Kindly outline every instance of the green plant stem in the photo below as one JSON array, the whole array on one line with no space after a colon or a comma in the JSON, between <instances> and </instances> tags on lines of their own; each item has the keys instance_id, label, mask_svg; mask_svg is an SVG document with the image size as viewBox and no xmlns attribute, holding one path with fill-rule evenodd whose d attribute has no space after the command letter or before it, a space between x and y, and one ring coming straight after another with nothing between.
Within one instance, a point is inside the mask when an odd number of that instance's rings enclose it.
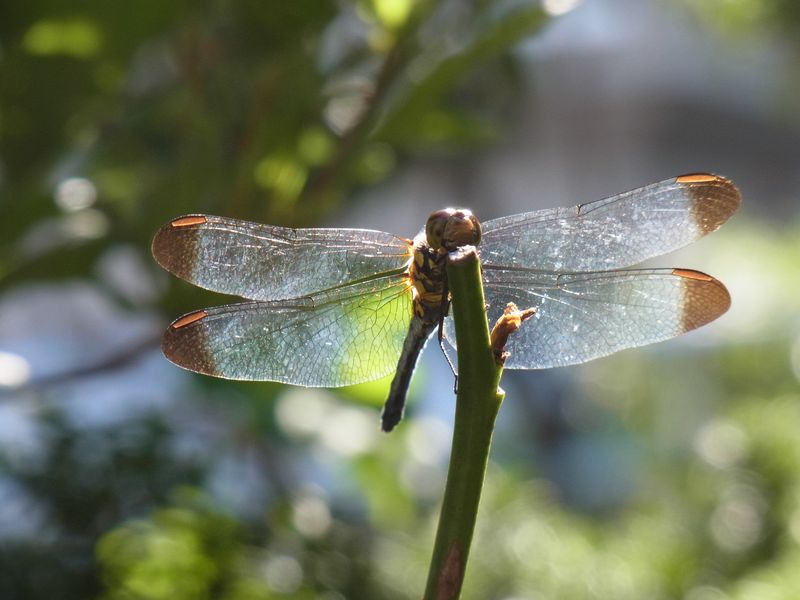
<instances>
[{"instance_id":1,"label":"green plant stem","mask_svg":"<svg viewBox=\"0 0 800 600\"><path fill-rule=\"evenodd\" d=\"M458 347L459 372L454 431L450 461L445 491L424 600L454 600L459 598L478 509L495 421L504 394L498 387L502 368L496 364L492 351L484 301L479 260L474 248L466 247L459 256L451 257L447 267L448 281L452 299L451 309L455 324Z\"/></svg>"}]
</instances>

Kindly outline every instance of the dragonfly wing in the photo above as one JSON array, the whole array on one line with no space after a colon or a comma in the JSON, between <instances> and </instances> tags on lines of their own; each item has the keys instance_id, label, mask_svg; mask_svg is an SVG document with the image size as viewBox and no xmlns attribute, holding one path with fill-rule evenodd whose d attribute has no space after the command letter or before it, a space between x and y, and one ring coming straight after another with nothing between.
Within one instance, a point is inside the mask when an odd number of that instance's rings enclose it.
<instances>
[{"instance_id":1,"label":"dragonfly wing","mask_svg":"<svg viewBox=\"0 0 800 600\"><path fill-rule=\"evenodd\" d=\"M175 320L164 335L162 349L167 358L179 366L197 372L230 379L275 381L313 387L336 387L358 383L386 375L395 368L412 315L410 289L406 277L390 276L296 299L232 304L193 312Z\"/></svg>"},{"instance_id":2,"label":"dragonfly wing","mask_svg":"<svg viewBox=\"0 0 800 600\"><path fill-rule=\"evenodd\" d=\"M519 269L495 269L484 267L485 289L490 326L497 320L508 302L513 302L521 309L536 308L535 315L523 323L520 330L510 336L506 349L511 353L505 364L505 368L538 369L582 363L623 349L640 346L667 339L709 323L725 312L730 307L730 296L722 283L704 273L682 269L650 269L561 274ZM445 325L448 338L453 344L455 330L451 323Z\"/></svg>"},{"instance_id":3,"label":"dragonfly wing","mask_svg":"<svg viewBox=\"0 0 800 600\"><path fill-rule=\"evenodd\" d=\"M274 300L298 297L347 283L401 270L410 258L410 246L406 240L387 233L369 230L345 229L291 229L208 215L191 215L174 219L159 230L152 243L153 255L161 266L182 279L207 289L255 300Z\"/></svg>"},{"instance_id":4,"label":"dragonfly wing","mask_svg":"<svg viewBox=\"0 0 800 600\"><path fill-rule=\"evenodd\" d=\"M479 248L482 264L530 268L551 271L594 271L624 268L679 248L717 229L739 206L741 199L737 188L726 178L708 174L693 174L667 180L591 203L571 208L557 208L514 215L486 222L483 226L483 240Z\"/></svg>"}]
</instances>

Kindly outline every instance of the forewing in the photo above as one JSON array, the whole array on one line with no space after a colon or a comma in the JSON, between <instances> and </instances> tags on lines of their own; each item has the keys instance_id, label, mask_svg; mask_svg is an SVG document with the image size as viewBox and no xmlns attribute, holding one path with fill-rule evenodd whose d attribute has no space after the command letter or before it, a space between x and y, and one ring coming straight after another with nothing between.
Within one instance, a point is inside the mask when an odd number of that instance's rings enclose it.
<instances>
[{"instance_id":1,"label":"forewing","mask_svg":"<svg viewBox=\"0 0 800 600\"><path fill-rule=\"evenodd\" d=\"M210 290L256 300L276 300L302 296L347 283L401 270L411 257L408 241L390 234L377 231L352 229L291 229L208 215L189 215L172 220L158 231L152 243L153 256L162 267L186 281Z\"/></svg>"},{"instance_id":2,"label":"forewing","mask_svg":"<svg viewBox=\"0 0 800 600\"><path fill-rule=\"evenodd\" d=\"M539 269L545 271L592 271L624 268L679 248L715 230L730 217L740 204L740 193L728 179L710 174L693 174L667 180L602 200L570 208L557 208L514 215L486 222L483 226L483 237L479 250L483 265L507 266Z\"/></svg>"},{"instance_id":3,"label":"forewing","mask_svg":"<svg viewBox=\"0 0 800 600\"><path fill-rule=\"evenodd\" d=\"M314 387L335 387L359 383L386 375L395 368L412 315L410 288L406 277L392 276L348 286L332 291L284 301L251 302L227 305L194 312L177 319L164 334L162 349L167 358L179 366L197 372L230 379L275 381Z\"/></svg>"},{"instance_id":4,"label":"forewing","mask_svg":"<svg viewBox=\"0 0 800 600\"><path fill-rule=\"evenodd\" d=\"M682 269L650 269L561 274L526 270L484 268L485 289L490 326L495 322L509 301L515 303L520 309L535 308L537 313L511 335L506 348L510 353L505 368L538 369L581 363L627 348L640 346L667 339L709 323L725 312L730 305L730 296L722 283L704 273ZM451 342L455 339L452 323L446 323L446 334Z\"/></svg>"}]
</instances>

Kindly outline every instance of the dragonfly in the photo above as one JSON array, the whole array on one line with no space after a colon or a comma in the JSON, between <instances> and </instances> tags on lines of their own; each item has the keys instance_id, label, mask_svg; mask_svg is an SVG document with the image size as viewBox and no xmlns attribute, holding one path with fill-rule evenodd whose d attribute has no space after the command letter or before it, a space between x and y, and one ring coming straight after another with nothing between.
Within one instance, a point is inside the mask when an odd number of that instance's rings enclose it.
<instances>
[{"instance_id":1,"label":"dragonfly","mask_svg":"<svg viewBox=\"0 0 800 600\"><path fill-rule=\"evenodd\" d=\"M382 430L389 432L401 421L411 376L422 349L435 331L454 349L457 343L449 305L445 263L448 253L466 244L478 246L489 321L499 318L509 303L532 309L533 314L507 342L505 369L541 369L581 363L622 350L668 339L711 322L729 309L731 298L723 283L705 273L685 268L630 268L648 259L678 249L714 231L736 211L742 199L735 185L723 176L694 172L586 204L533 211L480 222L468 210L447 209L433 213L422 231L413 239L368 229L293 229L204 214L183 215L165 224L155 236L151 248L156 261L169 272L197 286L220 293L239 296L245 301L192 311L173 321L163 336L162 351L169 360L184 369L221 378L278 382L309 387L343 387L395 373L381 417Z\"/></svg>"}]
</instances>

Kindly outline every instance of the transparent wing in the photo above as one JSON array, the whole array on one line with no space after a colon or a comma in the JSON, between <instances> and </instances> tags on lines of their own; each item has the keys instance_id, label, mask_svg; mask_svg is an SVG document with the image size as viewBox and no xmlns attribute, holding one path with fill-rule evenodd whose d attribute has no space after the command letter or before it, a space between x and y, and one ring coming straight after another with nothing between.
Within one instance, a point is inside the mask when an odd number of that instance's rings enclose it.
<instances>
[{"instance_id":1,"label":"transparent wing","mask_svg":"<svg viewBox=\"0 0 800 600\"><path fill-rule=\"evenodd\" d=\"M305 386L334 387L358 383L383 376L395 369L412 316L411 295L407 278L400 276L389 276L291 300L232 304L194 312L177 319L164 334L162 349L167 358L179 366L197 372L230 379L276 381Z\"/></svg>"},{"instance_id":2,"label":"transparent wing","mask_svg":"<svg viewBox=\"0 0 800 600\"><path fill-rule=\"evenodd\" d=\"M704 273L681 269L650 269L561 274L521 269L496 269L484 266L485 291L490 325L494 324L508 302L513 302L521 309L534 307L537 313L509 338L507 349L510 353L505 368L537 369L581 363L627 348L640 346L670 338L708 323L723 314L730 306L730 297L723 284ZM455 345L452 318L448 318L444 328L448 340Z\"/></svg>"},{"instance_id":3,"label":"transparent wing","mask_svg":"<svg viewBox=\"0 0 800 600\"><path fill-rule=\"evenodd\" d=\"M191 215L174 219L159 230L152 243L153 256L161 266L182 279L207 289L255 300L275 300L302 296L339 285L401 270L410 258L410 247L407 241L390 234L377 231L350 229L291 229L208 215Z\"/></svg>"},{"instance_id":4,"label":"transparent wing","mask_svg":"<svg viewBox=\"0 0 800 600\"><path fill-rule=\"evenodd\" d=\"M723 177L707 174L694 174L671 179L598 201L571 208L548 209L504 217L484 223L482 240L479 250L483 265L512 266L550 271L593 271L624 268L681 247L715 230L730 217L740 204L740 194L734 185Z\"/></svg>"}]
</instances>

